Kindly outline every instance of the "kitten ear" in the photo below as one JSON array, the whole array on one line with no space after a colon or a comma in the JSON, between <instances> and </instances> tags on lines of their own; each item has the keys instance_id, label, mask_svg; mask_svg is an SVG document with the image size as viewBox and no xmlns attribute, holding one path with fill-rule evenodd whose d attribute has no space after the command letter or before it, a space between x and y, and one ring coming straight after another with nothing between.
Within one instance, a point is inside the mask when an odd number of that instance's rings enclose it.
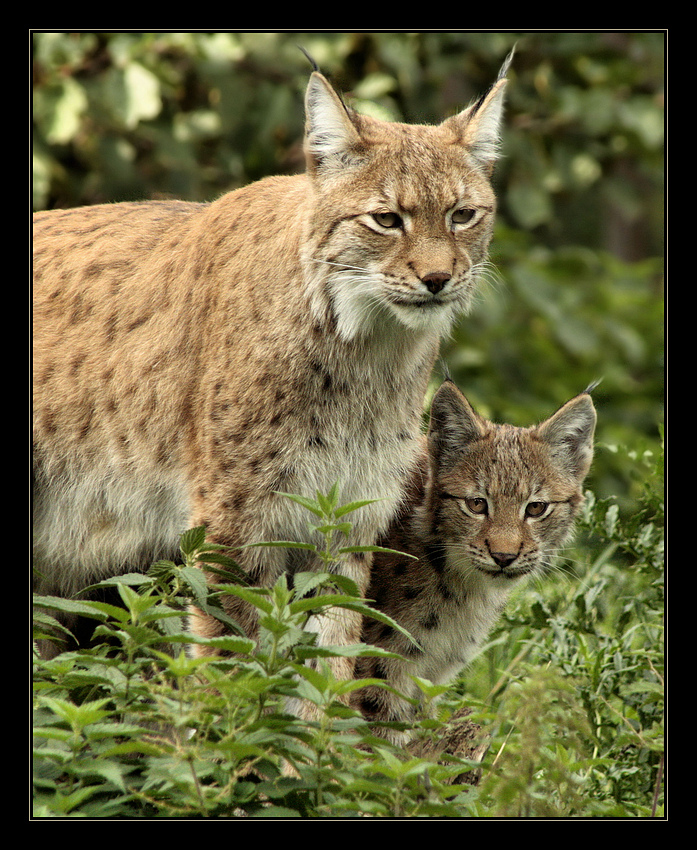
<instances>
[{"instance_id":1,"label":"kitten ear","mask_svg":"<svg viewBox=\"0 0 697 850\"><path fill-rule=\"evenodd\" d=\"M485 432L481 419L452 381L446 381L441 386L432 399L428 437L429 452L436 464L442 469L450 469L458 462L465 447L470 443L481 438Z\"/></svg>"},{"instance_id":2,"label":"kitten ear","mask_svg":"<svg viewBox=\"0 0 697 850\"><path fill-rule=\"evenodd\" d=\"M350 161L360 142L360 137L348 109L322 74L318 72L313 72L308 83L305 99L306 122L305 129L305 147L308 169L313 173L321 167L345 165Z\"/></svg>"},{"instance_id":3,"label":"kitten ear","mask_svg":"<svg viewBox=\"0 0 697 850\"><path fill-rule=\"evenodd\" d=\"M593 439L597 416L589 393L583 393L569 401L551 417L534 429L536 435L550 446L554 455L565 467L570 472L581 481L589 471L593 455Z\"/></svg>"},{"instance_id":4,"label":"kitten ear","mask_svg":"<svg viewBox=\"0 0 697 850\"><path fill-rule=\"evenodd\" d=\"M501 68L497 80L488 92L460 113L446 120L444 124L450 126L456 133L475 159L482 167L487 174L491 174L495 163L499 156L500 138L500 131L502 120L505 88L507 83L506 75L512 59L514 50L512 50Z\"/></svg>"}]
</instances>

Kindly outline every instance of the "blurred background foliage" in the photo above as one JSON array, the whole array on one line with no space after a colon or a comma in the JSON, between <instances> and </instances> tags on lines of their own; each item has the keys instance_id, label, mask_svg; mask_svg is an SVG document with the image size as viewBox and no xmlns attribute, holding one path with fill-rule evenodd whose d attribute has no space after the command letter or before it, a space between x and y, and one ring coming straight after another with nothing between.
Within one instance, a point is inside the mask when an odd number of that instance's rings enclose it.
<instances>
[{"instance_id":1,"label":"blurred background foliage","mask_svg":"<svg viewBox=\"0 0 697 850\"><path fill-rule=\"evenodd\" d=\"M268 174L302 171L303 96L310 65L297 47L302 45L356 109L394 120L432 124L461 108L490 85L514 43L517 51L509 76L503 154L494 178L501 206L491 256L493 266L472 315L463 319L443 353L453 377L483 415L524 425L539 421L591 382L603 378L594 394L599 414L597 458L589 484L600 497L614 495L629 513L647 479L646 458L660 453L664 392L663 232L664 192L664 32L162 32L33 32L33 37L33 205L36 210L125 200L172 197L203 201Z\"/></svg>"}]
</instances>

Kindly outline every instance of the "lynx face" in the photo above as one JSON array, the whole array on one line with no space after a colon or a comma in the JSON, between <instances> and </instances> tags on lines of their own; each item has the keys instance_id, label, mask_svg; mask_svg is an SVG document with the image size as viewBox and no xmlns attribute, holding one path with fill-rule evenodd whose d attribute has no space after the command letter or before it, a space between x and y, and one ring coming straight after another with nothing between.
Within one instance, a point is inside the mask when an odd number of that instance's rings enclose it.
<instances>
[{"instance_id":1,"label":"lynx face","mask_svg":"<svg viewBox=\"0 0 697 850\"><path fill-rule=\"evenodd\" d=\"M317 177L317 204L307 256L310 263L326 266L316 270L316 279L325 278L326 287L317 286L313 306L318 316L333 310L340 336L348 340L382 327L429 332L441 336L449 331L455 317L469 308L475 283L483 268L492 231L496 202L490 183L502 100L501 80L483 100L436 127L389 124L348 111L317 78L308 90L308 149L314 156L311 169ZM337 195L346 199L338 217L336 206Z\"/></svg>"}]
</instances>

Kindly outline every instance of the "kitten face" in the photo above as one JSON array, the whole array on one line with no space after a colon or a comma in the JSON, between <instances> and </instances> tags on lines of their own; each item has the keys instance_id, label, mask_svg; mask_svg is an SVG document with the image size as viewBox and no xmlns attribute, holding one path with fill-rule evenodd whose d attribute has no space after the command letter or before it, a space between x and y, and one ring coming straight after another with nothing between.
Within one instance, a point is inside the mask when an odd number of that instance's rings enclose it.
<instances>
[{"instance_id":1,"label":"kitten face","mask_svg":"<svg viewBox=\"0 0 697 850\"><path fill-rule=\"evenodd\" d=\"M549 420L534 428L519 428L491 423L478 416L453 386L445 386L444 394L434 399L430 443L434 479L431 497L435 537L446 545L450 562L470 576L474 571L493 581L511 581L544 569L570 535L582 498L582 483L590 463L595 414L590 397L584 394L571 401Z\"/></svg>"},{"instance_id":2,"label":"kitten face","mask_svg":"<svg viewBox=\"0 0 697 850\"><path fill-rule=\"evenodd\" d=\"M531 477L524 474L524 465L511 445L498 445L497 450L505 452L505 460L494 451L492 467L480 466L476 475L467 474L469 458L463 461L460 478L441 481L440 495L442 500L438 534L446 543L451 561L466 572L472 568L494 581L513 580L543 569L568 537L581 497L580 488L543 475ZM512 486L502 489L495 473L496 466L503 462L510 464L521 476L508 482Z\"/></svg>"}]
</instances>

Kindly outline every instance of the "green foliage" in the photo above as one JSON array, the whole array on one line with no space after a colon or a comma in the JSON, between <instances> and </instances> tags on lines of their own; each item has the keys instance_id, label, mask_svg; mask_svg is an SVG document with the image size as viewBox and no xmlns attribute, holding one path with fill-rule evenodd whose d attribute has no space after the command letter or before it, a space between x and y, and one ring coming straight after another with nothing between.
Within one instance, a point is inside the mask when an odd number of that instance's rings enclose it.
<instances>
[{"instance_id":1,"label":"green foliage","mask_svg":"<svg viewBox=\"0 0 697 850\"><path fill-rule=\"evenodd\" d=\"M360 683L336 681L324 659L335 655L389 654L365 645L327 648L315 646L316 634L303 630L309 615L344 606L395 624L356 596L351 581L330 573L297 574L292 591L282 576L273 588L251 588L234 574L235 563L204 541L203 529L191 529L181 540L182 564L160 561L144 576L121 576L94 587L117 586L124 607L93 601L76 602L49 597L34 597L41 614L38 636L45 636L49 622L46 611L87 614L99 621L91 648L65 652L48 662L36 656L34 675L34 804L36 817L352 817L364 812L379 816L457 815L457 804L450 798L467 796L467 789L452 788L438 796L447 778L469 766L460 759L458 768L403 757L385 742L375 739L366 723L341 700ZM222 593L235 593L259 611L259 635L257 643L236 635L206 640L186 633L183 613L190 602L223 615L215 599ZM335 490L314 500L293 496L316 516L329 547L316 552L327 566L333 566L351 547L328 548L348 530L344 518L366 502L337 506ZM237 581L207 588L197 561L210 569L211 559ZM286 710L289 701L307 700L317 708L317 721L302 721ZM181 644L194 644L224 657L189 657Z\"/></svg>"},{"instance_id":2,"label":"green foliage","mask_svg":"<svg viewBox=\"0 0 697 850\"><path fill-rule=\"evenodd\" d=\"M565 584L558 576L518 598L492 637L491 646L466 678L450 690L419 680L428 711L413 726L416 739L439 742L464 699L478 707L474 716L492 737L480 787L451 784L472 765L457 752L418 758L374 737L369 726L342 700L359 683L335 680L325 659L334 655L386 654L369 646L320 648L304 626L309 615L342 605L396 625L356 596L349 582L330 572L299 574L291 591L283 577L271 588L252 588L241 579L227 555L205 543L202 529L193 529L182 538L182 563L159 562L144 576L123 576L104 583L118 588L123 606L40 597L34 601L41 610L89 613L98 621L93 647L63 653L48 661L34 657L34 811L36 817L188 818L209 817L637 817L663 814L659 771L663 754L662 548L660 495L653 483L644 492L642 514L626 527L611 504L589 499L582 526L598 538L604 551L594 560L586 547L567 570L575 576ZM238 634L207 640L187 633L183 613L191 601L223 614L216 600L220 593L236 593L258 610L260 631L257 644ZM339 507L333 494L300 500L324 531L327 547L318 551L327 567L337 567L347 515L363 502ZM209 590L196 564L212 555L229 580ZM316 720L301 720L287 709L301 699L316 706ZM187 655L183 643L222 653L214 657ZM45 635L49 617L41 615L38 634Z\"/></svg>"}]
</instances>

